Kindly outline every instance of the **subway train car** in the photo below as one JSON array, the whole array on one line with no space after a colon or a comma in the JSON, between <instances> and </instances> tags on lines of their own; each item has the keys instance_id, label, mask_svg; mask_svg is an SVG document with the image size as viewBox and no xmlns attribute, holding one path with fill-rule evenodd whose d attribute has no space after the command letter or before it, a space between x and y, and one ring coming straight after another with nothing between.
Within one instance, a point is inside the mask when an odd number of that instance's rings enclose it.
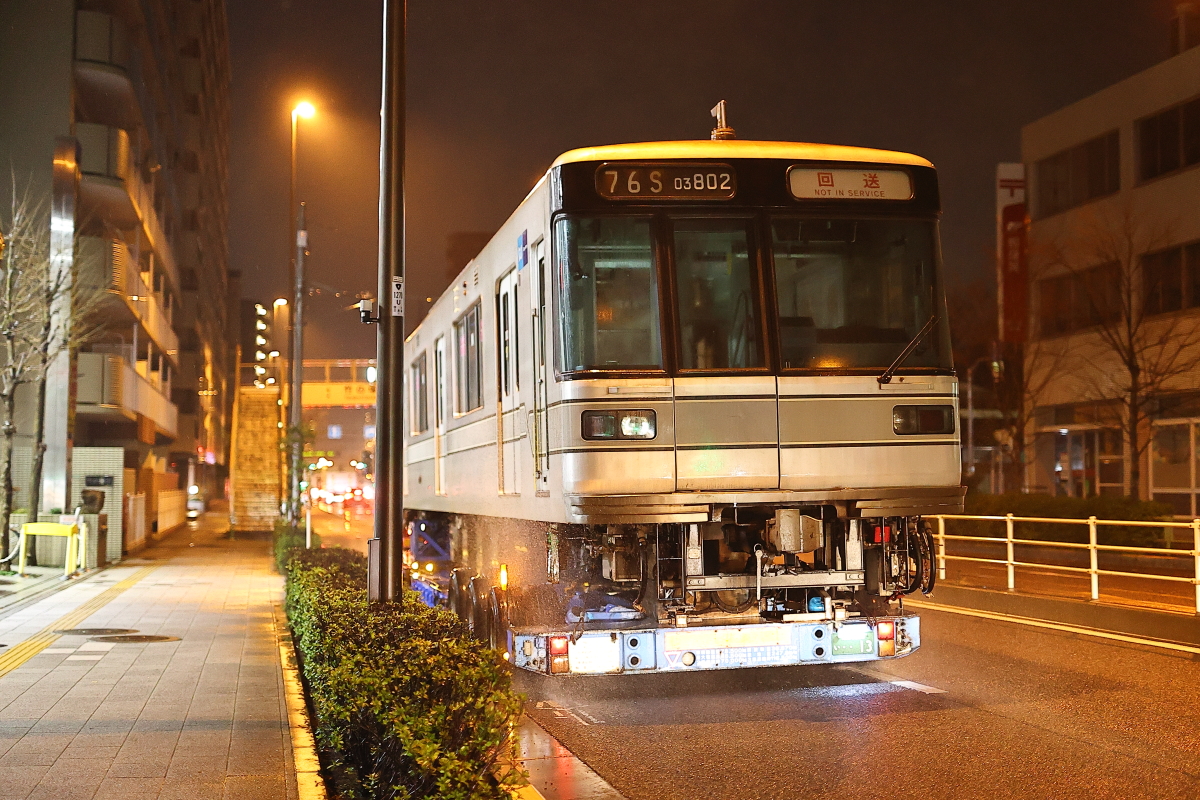
<instances>
[{"instance_id":1,"label":"subway train car","mask_svg":"<svg viewBox=\"0 0 1200 800\"><path fill-rule=\"evenodd\" d=\"M941 273L938 182L933 164L915 155L854 147L715 139L590 147L562 154L490 241L436 302L405 344L407 418L404 487L407 526L415 541L439 541L439 564L412 559L413 575L518 667L550 675L624 674L860 661L908 655L920 646L919 618L903 609L903 595L933 589L933 540L923 516L962 509L957 399Z\"/></svg>"}]
</instances>

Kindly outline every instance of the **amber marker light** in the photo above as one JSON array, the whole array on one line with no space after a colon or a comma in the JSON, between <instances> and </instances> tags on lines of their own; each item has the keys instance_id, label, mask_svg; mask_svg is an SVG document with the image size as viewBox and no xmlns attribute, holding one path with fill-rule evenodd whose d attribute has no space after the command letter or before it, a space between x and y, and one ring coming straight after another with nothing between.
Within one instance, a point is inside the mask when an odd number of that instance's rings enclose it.
<instances>
[{"instance_id":1,"label":"amber marker light","mask_svg":"<svg viewBox=\"0 0 1200 800\"><path fill-rule=\"evenodd\" d=\"M508 570L506 564L501 564L499 572L499 586L501 590L507 590L508 582Z\"/></svg>"}]
</instances>

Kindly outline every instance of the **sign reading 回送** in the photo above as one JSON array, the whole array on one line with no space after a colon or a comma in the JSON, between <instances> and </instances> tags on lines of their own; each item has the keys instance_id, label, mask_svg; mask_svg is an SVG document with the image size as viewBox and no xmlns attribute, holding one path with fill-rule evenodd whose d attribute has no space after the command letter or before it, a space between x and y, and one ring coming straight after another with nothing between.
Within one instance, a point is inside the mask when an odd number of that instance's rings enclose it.
<instances>
[{"instance_id":1,"label":"sign reading \u56de\u9001","mask_svg":"<svg viewBox=\"0 0 1200 800\"><path fill-rule=\"evenodd\" d=\"M797 199L910 200L913 196L912 180L907 171L896 169L818 169L795 167L788 171L788 184L791 195Z\"/></svg>"}]
</instances>

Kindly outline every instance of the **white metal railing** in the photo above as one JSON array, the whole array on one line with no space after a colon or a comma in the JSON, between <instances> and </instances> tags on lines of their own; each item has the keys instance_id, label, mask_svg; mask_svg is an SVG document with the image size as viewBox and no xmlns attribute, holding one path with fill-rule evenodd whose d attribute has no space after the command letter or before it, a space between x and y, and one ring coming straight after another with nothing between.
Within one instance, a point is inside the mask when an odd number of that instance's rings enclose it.
<instances>
[{"instance_id":1,"label":"white metal railing","mask_svg":"<svg viewBox=\"0 0 1200 800\"><path fill-rule=\"evenodd\" d=\"M938 523L936 537L938 544L938 579L945 580L946 561L958 561L1005 565L1007 570L1007 589L1015 590L1015 569L1023 567L1090 575L1090 600L1099 600L1099 576L1134 578L1191 584L1194 588L1196 613L1200 614L1200 518L1188 522L1154 521L1100 520L1093 516L1086 519L1041 518L1036 517L960 515L931 515ZM1097 543L1097 527L1105 526L1191 529L1193 538L1192 550L1116 545L1102 545ZM1131 553L1193 559L1193 573L1191 577L1099 569L1098 562L1100 552ZM1034 523L1087 525L1089 534L1088 544L1014 538L1015 523ZM1016 545L1089 551L1090 563L1088 568L1015 560ZM946 534L946 520L965 520L1006 522L1005 538ZM1001 543L1006 544L1006 559L999 559L946 554L946 540L955 541Z\"/></svg>"}]
</instances>

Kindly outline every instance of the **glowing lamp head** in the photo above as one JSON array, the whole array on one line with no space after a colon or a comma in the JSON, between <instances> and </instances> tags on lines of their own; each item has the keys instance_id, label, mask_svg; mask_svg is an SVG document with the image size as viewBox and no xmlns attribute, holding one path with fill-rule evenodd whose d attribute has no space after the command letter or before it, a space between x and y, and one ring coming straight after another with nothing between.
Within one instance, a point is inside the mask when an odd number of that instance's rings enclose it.
<instances>
[{"instance_id":1,"label":"glowing lamp head","mask_svg":"<svg viewBox=\"0 0 1200 800\"><path fill-rule=\"evenodd\" d=\"M306 119L312 119L315 115L315 107L309 102L303 101L294 108L293 113L295 116Z\"/></svg>"},{"instance_id":2,"label":"glowing lamp head","mask_svg":"<svg viewBox=\"0 0 1200 800\"><path fill-rule=\"evenodd\" d=\"M506 564L501 564L499 572L499 585L500 589L506 591L508 584L508 570Z\"/></svg>"}]
</instances>

